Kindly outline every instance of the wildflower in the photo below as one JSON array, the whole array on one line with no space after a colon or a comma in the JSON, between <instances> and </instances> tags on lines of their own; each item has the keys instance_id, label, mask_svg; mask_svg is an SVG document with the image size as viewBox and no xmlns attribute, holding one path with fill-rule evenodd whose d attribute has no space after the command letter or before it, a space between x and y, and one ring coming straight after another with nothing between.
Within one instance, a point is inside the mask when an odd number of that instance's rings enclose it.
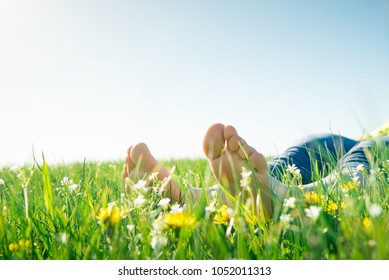
<instances>
[{"instance_id":1,"label":"wildflower","mask_svg":"<svg viewBox=\"0 0 389 280\"><path fill-rule=\"evenodd\" d=\"M134 200L134 205L137 207L141 207L146 201L146 200L142 194L141 194L135 199Z\"/></svg>"},{"instance_id":2,"label":"wildflower","mask_svg":"<svg viewBox=\"0 0 389 280\"><path fill-rule=\"evenodd\" d=\"M163 209L167 209L168 206L170 201L170 198L164 198L160 200L158 204L159 207L160 205Z\"/></svg>"},{"instance_id":3,"label":"wildflower","mask_svg":"<svg viewBox=\"0 0 389 280\"><path fill-rule=\"evenodd\" d=\"M232 229L232 228L234 224L234 219L233 216L230 220L229 224L226 230L226 237L228 238L230 236Z\"/></svg>"},{"instance_id":4,"label":"wildflower","mask_svg":"<svg viewBox=\"0 0 389 280\"><path fill-rule=\"evenodd\" d=\"M182 212L178 213L169 213L164 215L163 218L163 222L167 225L171 227L178 228L185 226L190 226L194 225L195 221L195 217L186 213Z\"/></svg>"},{"instance_id":5,"label":"wildflower","mask_svg":"<svg viewBox=\"0 0 389 280\"><path fill-rule=\"evenodd\" d=\"M333 200L329 200L327 203L325 210L325 211L330 212L335 212L339 210L342 210L346 208L346 204L343 202L339 204L339 205L334 202Z\"/></svg>"},{"instance_id":6,"label":"wildflower","mask_svg":"<svg viewBox=\"0 0 389 280\"><path fill-rule=\"evenodd\" d=\"M285 225L288 225L292 220L292 218L290 214L282 214L280 217L280 222Z\"/></svg>"},{"instance_id":7,"label":"wildflower","mask_svg":"<svg viewBox=\"0 0 389 280\"><path fill-rule=\"evenodd\" d=\"M299 168L297 168L295 164L292 164L292 166L288 164L288 168L287 166L286 171L292 174L299 175L301 172Z\"/></svg>"},{"instance_id":8,"label":"wildflower","mask_svg":"<svg viewBox=\"0 0 389 280\"><path fill-rule=\"evenodd\" d=\"M22 247L29 248L30 246L30 242L31 241L22 239L18 241L19 246Z\"/></svg>"},{"instance_id":9,"label":"wildflower","mask_svg":"<svg viewBox=\"0 0 389 280\"><path fill-rule=\"evenodd\" d=\"M351 178L353 183L357 184L358 187L360 180L358 174L354 173L354 176Z\"/></svg>"},{"instance_id":10,"label":"wildflower","mask_svg":"<svg viewBox=\"0 0 389 280\"><path fill-rule=\"evenodd\" d=\"M135 226L132 224L130 224L126 226L127 230L132 231L134 230Z\"/></svg>"},{"instance_id":11,"label":"wildflower","mask_svg":"<svg viewBox=\"0 0 389 280\"><path fill-rule=\"evenodd\" d=\"M133 185L134 189L140 192L144 193L148 191L147 187L146 189L147 182L145 180L141 179L135 184Z\"/></svg>"},{"instance_id":12,"label":"wildflower","mask_svg":"<svg viewBox=\"0 0 389 280\"><path fill-rule=\"evenodd\" d=\"M205 207L206 212L210 212L211 213L216 211L217 210L215 206L216 202L212 201L209 206Z\"/></svg>"},{"instance_id":13,"label":"wildflower","mask_svg":"<svg viewBox=\"0 0 389 280\"><path fill-rule=\"evenodd\" d=\"M233 211L225 205L222 205L219 210L217 214L214 217L214 223L217 224L225 224L229 223L231 216L229 215L231 215Z\"/></svg>"},{"instance_id":14,"label":"wildflower","mask_svg":"<svg viewBox=\"0 0 389 280\"><path fill-rule=\"evenodd\" d=\"M284 199L284 207L289 208L295 208L295 204L296 198L294 197L289 197L288 199Z\"/></svg>"},{"instance_id":15,"label":"wildflower","mask_svg":"<svg viewBox=\"0 0 389 280\"><path fill-rule=\"evenodd\" d=\"M341 189L345 191L349 191L354 189L358 187L359 186L359 182L357 178L357 181L351 181L344 183L343 182L340 186Z\"/></svg>"},{"instance_id":16,"label":"wildflower","mask_svg":"<svg viewBox=\"0 0 389 280\"><path fill-rule=\"evenodd\" d=\"M243 166L241 174L242 178L240 181L240 186L243 188L249 188L250 186L251 180L251 176L252 172L244 167Z\"/></svg>"},{"instance_id":17,"label":"wildflower","mask_svg":"<svg viewBox=\"0 0 389 280\"><path fill-rule=\"evenodd\" d=\"M371 224L371 220L367 217L365 217L362 222L362 224L365 228L369 228Z\"/></svg>"},{"instance_id":18,"label":"wildflower","mask_svg":"<svg viewBox=\"0 0 389 280\"><path fill-rule=\"evenodd\" d=\"M112 227L116 224L126 215L127 211L125 208L121 208L115 205L112 205L112 204L105 208L101 208L98 216L97 217L97 218L101 224L102 223Z\"/></svg>"},{"instance_id":19,"label":"wildflower","mask_svg":"<svg viewBox=\"0 0 389 280\"><path fill-rule=\"evenodd\" d=\"M317 204L321 201L321 197L315 192L308 192L304 194L304 201L309 204Z\"/></svg>"},{"instance_id":20,"label":"wildflower","mask_svg":"<svg viewBox=\"0 0 389 280\"><path fill-rule=\"evenodd\" d=\"M154 250L159 248L164 247L167 245L168 240L165 236L159 235L154 235L151 240L151 246Z\"/></svg>"},{"instance_id":21,"label":"wildflower","mask_svg":"<svg viewBox=\"0 0 389 280\"><path fill-rule=\"evenodd\" d=\"M181 207L179 203L178 205L177 201L171 208L170 214L171 213L179 213L183 212L184 208L185 207Z\"/></svg>"},{"instance_id":22,"label":"wildflower","mask_svg":"<svg viewBox=\"0 0 389 280\"><path fill-rule=\"evenodd\" d=\"M166 224L163 220L162 216L160 215L155 221L154 219L153 226L153 232L158 233L158 234L162 232L165 228L166 230L167 225Z\"/></svg>"},{"instance_id":23,"label":"wildflower","mask_svg":"<svg viewBox=\"0 0 389 280\"><path fill-rule=\"evenodd\" d=\"M73 182L74 181L65 176L60 182L61 185L68 188L71 192L75 190L78 186L78 185Z\"/></svg>"},{"instance_id":24,"label":"wildflower","mask_svg":"<svg viewBox=\"0 0 389 280\"><path fill-rule=\"evenodd\" d=\"M9 251L14 252L18 251L20 247L18 243L10 243L8 247L9 249Z\"/></svg>"},{"instance_id":25,"label":"wildflower","mask_svg":"<svg viewBox=\"0 0 389 280\"><path fill-rule=\"evenodd\" d=\"M358 170L356 171L365 172L366 170L366 169L363 164L358 164L356 168Z\"/></svg>"},{"instance_id":26,"label":"wildflower","mask_svg":"<svg viewBox=\"0 0 389 280\"><path fill-rule=\"evenodd\" d=\"M64 244L68 243L67 242L67 234L66 233L62 233L61 236L61 242Z\"/></svg>"},{"instance_id":27,"label":"wildflower","mask_svg":"<svg viewBox=\"0 0 389 280\"><path fill-rule=\"evenodd\" d=\"M149 180L154 181L158 180L157 179L157 175L158 177L159 172L154 172L150 174L149 179Z\"/></svg>"},{"instance_id":28,"label":"wildflower","mask_svg":"<svg viewBox=\"0 0 389 280\"><path fill-rule=\"evenodd\" d=\"M321 209L322 208L314 205L313 205L308 208L304 209L305 213L306 213L307 217L311 218L311 220L315 220L319 217Z\"/></svg>"},{"instance_id":29,"label":"wildflower","mask_svg":"<svg viewBox=\"0 0 389 280\"><path fill-rule=\"evenodd\" d=\"M5 184L4 180L0 178L0 186Z\"/></svg>"},{"instance_id":30,"label":"wildflower","mask_svg":"<svg viewBox=\"0 0 389 280\"><path fill-rule=\"evenodd\" d=\"M380 206L376 204L372 204L369 208L368 206L368 211L371 217L377 217L381 215L382 214L382 210L381 206Z\"/></svg>"},{"instance_id":31,"label":"wildflower","mask_svg":"<svg viewBox=\"0 0 389 280\"><path fill-rule=\"evenodd\" d=\"M216 200L217 198L218 193L215 189L215 191L211 191L211 194L212 200Z\"/></svg>"}]
</instances>

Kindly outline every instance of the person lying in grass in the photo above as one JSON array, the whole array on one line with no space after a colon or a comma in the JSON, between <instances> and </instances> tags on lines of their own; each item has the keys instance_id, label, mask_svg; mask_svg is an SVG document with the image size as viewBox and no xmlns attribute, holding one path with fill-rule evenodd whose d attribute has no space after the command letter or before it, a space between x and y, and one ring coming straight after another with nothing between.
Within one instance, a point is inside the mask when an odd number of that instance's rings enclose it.
<instances>
[{"instance_id":1,"label":"person lying in grass","mask_svg":"<svg viewBox=\"0 0 389 280\"><path fill-rule=\"evenodd\" d=\"M241 137L233 126L217 123L210 126L205 134L203 142L203 149L213 173L228 195L223 195L223 200L228 202L228 197L235 197L242 189L242 178L246 182L251 182L251 186L243 186L244 197L256 198L249 201L255 214L259 214L260 207L266 217L272 217L275 209L284 199L290 191L289 185L282 182L285 172L297 175L298 180L291 183L300 184L300 189L305 192L314 190L317 184L331 185L342 176L348 176L351 181L363 187L370 170L370 164L376 157L374 151L375 147L382 146L389 156L389 136L383 136L372 139L359 141L338 135L324 134L310 136L288 149L284 153L268 162L262 154L258 152ZM171 175L167 168L155 159L145 143L139 143L128 147L122 174L124 179L129 178L133 180L149 178L151 174L156 174L158 181L169 180L165 195L176 202L182 202L182 193L177 183L171 179ZM188 190L192 198L199 199L203 193L202 189L192 188ZM126 183L126 191L130 192L130 185Z\"/></svg>"}]
</instances>

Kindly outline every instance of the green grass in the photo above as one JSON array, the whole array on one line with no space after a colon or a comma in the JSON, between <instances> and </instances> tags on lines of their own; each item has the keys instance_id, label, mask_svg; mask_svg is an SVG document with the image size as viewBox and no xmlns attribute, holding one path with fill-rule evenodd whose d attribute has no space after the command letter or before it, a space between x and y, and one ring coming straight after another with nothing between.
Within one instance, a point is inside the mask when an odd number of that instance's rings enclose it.
<instances>
[{"instance_id":1,"label":"green grass","mask_svg":"<svg viewBox=\"0 0 389 280\"><path fill-rule=\"evenodd\" d=\"M328 188L318 187L315 191L319 199L310 203L321 208L320 214L316 220L309 219L304 210L311 206L297 187L291 189L296 200L294 209L283 207L272 221L251 221L237 198L237 204L227 214L220 201L216 204L217 212L209 213L205 209L211 202L205 196L197 202L188 200L182 216L171 216L172 220L167 220L172 203L165 209L158 205L161 198L156 191L151 190L144 195L146 202L139 207L133 203L139 194L134 191L125 195L124 183L121 177L122 162L91 162L52 166L42 165L26 166L13 170L6 168L0 169L0 259L175 259L385 259L389 259L389 192L387 151L382 151L383 157L378 160L380 170L370 179L365 189L358 187L348 190L332 187ZM184 194L186 188L194 186L205 189L216 184L205 160L171 160L163 162L170 168L175 167L174 178L180 185ZM72 191L71 182L61 182L66 176L78 186ZM288 178L298 182L298 178ZM156 187L162 182L155 182ZM288 223L285 218L292 218Z\"/></svg>"}]
</instances>

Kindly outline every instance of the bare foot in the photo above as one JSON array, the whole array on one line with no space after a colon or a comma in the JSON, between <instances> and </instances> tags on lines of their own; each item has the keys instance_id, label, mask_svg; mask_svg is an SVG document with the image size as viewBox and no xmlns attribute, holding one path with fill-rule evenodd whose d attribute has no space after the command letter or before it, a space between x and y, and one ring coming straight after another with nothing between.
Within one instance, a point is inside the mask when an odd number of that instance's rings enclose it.
<instances>
[{"instance_id":1,"label":"bare foot","mask_svg":"<svg viewBox=\"0 0 389 280\"><path fill-rule=\"evenodd\" d=\"M165 179L169 178L170 174L166 167L159 163L153 156L145 143L139 143L129 147L127 151L127 155L125 159L122 174L124 180L128 177L135 182L140 179L145 179L148 185L152 182L147 178L153 173L158 172L157 176L158 180L162 181ZM171 180L170 181L167 186L167 191L166 195L174 201L180 201L180 191L175 182ZM128 194L130 191L130 186L126 184L126 190Z\"/></svg>"},{"instance_id":2,"label":"bare foot","mask_svg":"<svg viewBox=\"0 0 389 280\"><path fill-rule=\"evenodd\" d=\"M239 183L241 179L241 174L243 166L250 171L249 162L242 148L244 149L252 165L254 174L251 179L256 180L259 187L260 195L264 210L266 216L271 217L272 215L271 194L267 163L263 155L259 153L252 147L248 145L244 139L239 136L236 130L233 126L220 124L215 124L209 127L204 137L203 144L204 152L209 161L212 171L221 184L231 192L234 196L240 188ZM254 183L251 188L254 197L258 196ZM255 213L258 207L254 205Z\"/></svg>"}]
</instances>

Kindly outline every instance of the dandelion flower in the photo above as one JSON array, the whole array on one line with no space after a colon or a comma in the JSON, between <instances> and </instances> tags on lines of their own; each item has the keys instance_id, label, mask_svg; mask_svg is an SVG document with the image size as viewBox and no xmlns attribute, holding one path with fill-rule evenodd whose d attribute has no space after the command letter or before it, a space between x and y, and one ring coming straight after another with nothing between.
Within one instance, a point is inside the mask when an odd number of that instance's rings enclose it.
<instances>
[{"instance_id":1,"label":"dandelion flower","mask_svg":"<svg viewBox=\"0 0 389 280\"><path fill-rule=\"evenodd\" d=\"M328 212L334 212L338 209L338 205L332 200L329 200L327 203L325 210Z\"/></svg>"},{"instance_id":2,"label":"dandelion flower","mask_svg":"<svg viewBox=\"0 0 389 280\"><path fill-rule=\"evenodd\" d=\"M124 208L121 208L118 206L112 204L107 207L103 208L101 208L99 214L96 218L100 221L99 222L109 226L109 227L113 227L116 224L123 218L124 218L128 211Z\"/></svg>"},{"instance_id":3,"label":"dandelion flower","mask_svg":"<svg viewBox=\"0 0 389 280\"><path fill-rule=\"evenodd\" d=\"M180 213L168 213L163 216L163 222L170 227L179 228L183 226L190 226L194 225L195 221L195 217L186 213L182 212Z\"/></svg>"},{"instance_id":4,"label":"dandelion flower","mask_svg":"<svg viewBox=\"0 0 389 280\"><path fill-rule=\"evenodd\" d=\"M295 206L296 198L294 197L290 197L286 199L284 199L284 207L289 208L295 208Z\"/></svg>"},{"instance_id":5,"label":"dandelion flower","mask_svg":"<svg viewBox=\"0 0 389 280\"><path fill-rule=\"evenodd\" d=\"M316 220L319 216L321 211L321 207L320 207L313 205L308 208L304 209L305 213L306 213L307 217L311 218L311 220Z\"/></svg>"},{"instance_id":6,"label":"dandelion flower","mask_svg":"<svg viewBox=\"0 0 389 280\"><path fill-rule=\"evenodd\" d=\"M217 214L214 217L214 223L217 224L226 224L230 222L231 215L233 211L232 210L232 209L227 207L227 205L222 205L219 210Z\"/></svg>"},{"instance_id":7,"label":"dandelion flower","mask_svg":"<svg viewBox=\"0 0 389 280\"><path fill-rule=\"evenodd\" d=\"M371 217L377 217L381 215L382 214L382 210L381 206L376 204L372 204L372 206L371 204L369 208L368 206L368 211Z\"/></svg>"}]
</instances>

